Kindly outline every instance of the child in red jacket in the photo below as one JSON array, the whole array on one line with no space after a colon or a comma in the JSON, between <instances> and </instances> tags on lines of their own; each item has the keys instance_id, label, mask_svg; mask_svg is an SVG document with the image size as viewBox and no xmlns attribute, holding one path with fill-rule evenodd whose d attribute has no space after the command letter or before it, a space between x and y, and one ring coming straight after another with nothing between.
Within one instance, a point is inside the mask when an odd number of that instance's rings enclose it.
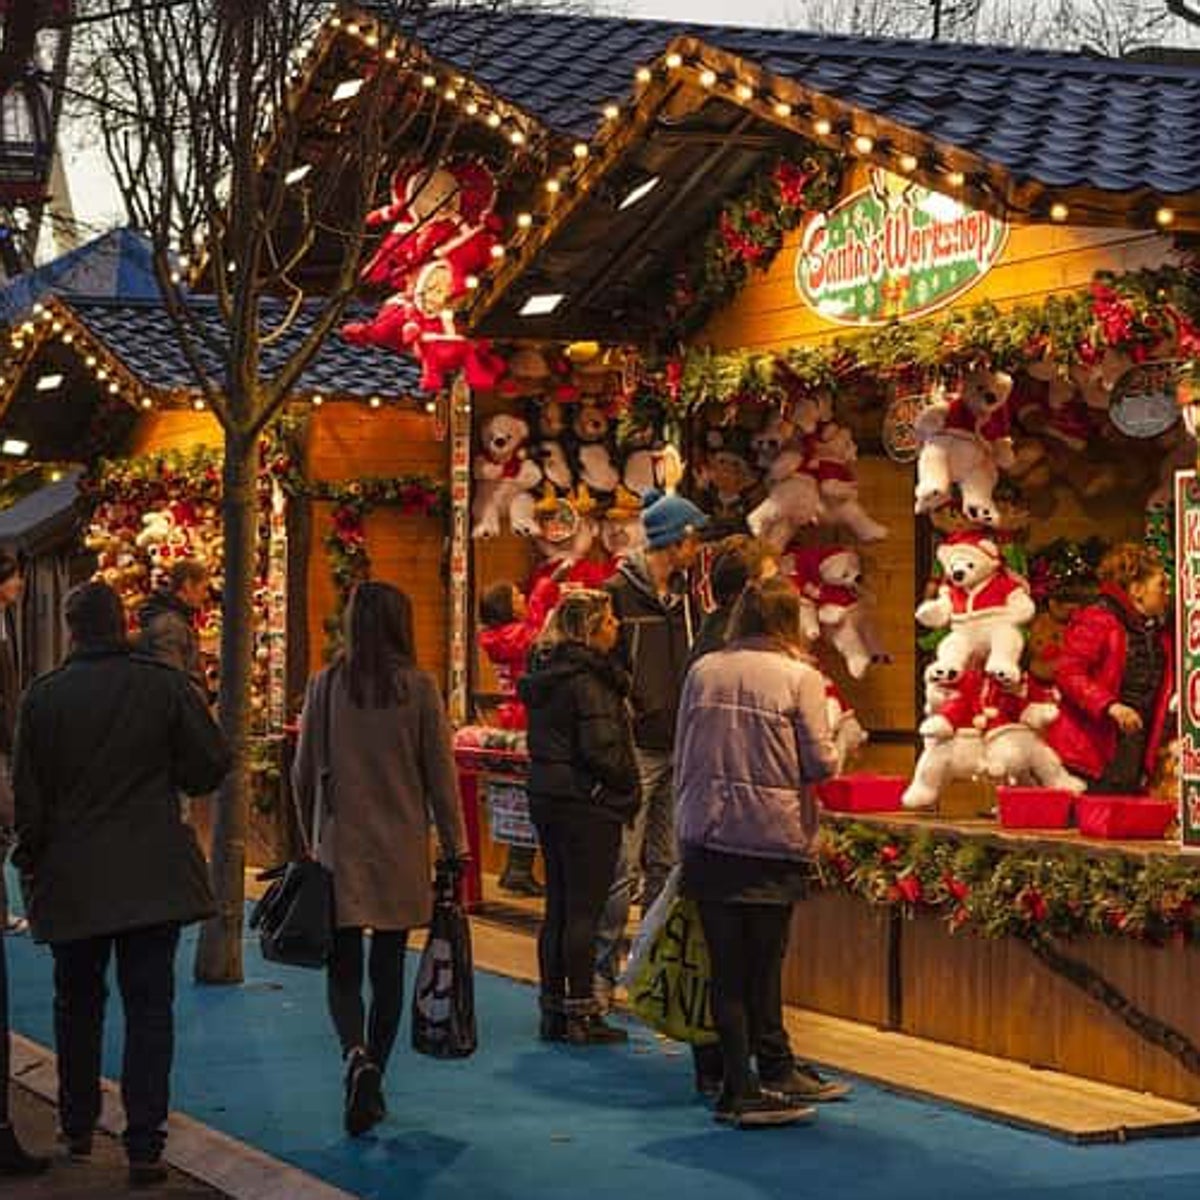
<instances>
[{"instance_id":1,"label":"child in red jacket","mask_svg":"<svg viewBox=\"0 0 1200 1200\"><path fill-rule=\"evenodd\" d=\"M479 607L479 619L483 628L479 636L480 647L494 666L504 699L497 713L497 724L503 729L524 730L526 726L525 708L516 697L517 682L525 674L530 648L541 632L547 617L559 598L559 588L554 579L547 577L537 581L527 601L520 588L508 581L497 583L484 594ZM532 876L534 848L511 845L499 885L503 890L522 895L540 896L544 891Z\"/></svg>"}]
</instances>

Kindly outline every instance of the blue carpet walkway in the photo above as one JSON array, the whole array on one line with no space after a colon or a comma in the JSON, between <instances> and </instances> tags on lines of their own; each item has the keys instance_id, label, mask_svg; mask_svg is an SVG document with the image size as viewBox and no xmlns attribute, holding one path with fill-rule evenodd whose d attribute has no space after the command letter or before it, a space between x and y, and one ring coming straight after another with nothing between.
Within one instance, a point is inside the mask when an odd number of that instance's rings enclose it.
<instances>
[{"instance_id":1,"label":"blue carpet walkway","mask_svg":"<svg viewBox=\"0 0 1200 1200\"><path fill-rule=\"evenodd\" d=\"M247 945L247 984L237 989L198 988L189 981L194 935L186 938L180 955L179 1036L173 1103L177 1109L363 1197L444 1200L677 1200L681 1197L757 1200L836 1197L869 1200L987 1199L1020 1196L1089 1200L1190 1200L1200 1192L1200 1141L1144 1141L1124 1146L1074 1147L860 1085L850 1103L825 1107L814 1127L739 1133L716 1126L691 1092L690 1058L638 1032L628 1049L581 1051L540 1045L535 1039L535 998L528 986L481 973L476 984L482 1047L471 1061L446 1063L425 1059L409 1051L407 1020L387 1084L391 1117L370 1137L353 1143L340 1128L340 1064L324 1008L322 975L263 965L254 945ZM14 1028L36 1041L52 1046L50 958L26 938L8 939ZM114 1078L119 1072L119 1008L114 1000L104 1070Z\"/></svg>"}]
</instances>

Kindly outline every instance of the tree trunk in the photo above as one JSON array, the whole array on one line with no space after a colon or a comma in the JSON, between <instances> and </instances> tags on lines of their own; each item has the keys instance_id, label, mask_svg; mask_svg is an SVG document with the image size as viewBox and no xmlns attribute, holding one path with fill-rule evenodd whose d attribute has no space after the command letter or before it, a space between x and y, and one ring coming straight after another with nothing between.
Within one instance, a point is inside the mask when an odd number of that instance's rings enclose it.
<instances>
[{"instance_id":1,"label":"tree trunk","mask_svg":"<svg viewBox=\"0 0 1200 1200\"><path fill-rule=\"evenodd\" d=\"M250 722L250 693L253 663L253 602L258 531L257 481L258 457L257 439L232 430L226 430L223 473L224 584L222 614L219 704L220 722L232 749L233 765L219 796L213 832L211 870L217 902L217 915L202 927L195 963L195 979L205 983L240 983L243 979L243 941L246 846L250 793L248 742Z\"/></svg>"}]
</instances>

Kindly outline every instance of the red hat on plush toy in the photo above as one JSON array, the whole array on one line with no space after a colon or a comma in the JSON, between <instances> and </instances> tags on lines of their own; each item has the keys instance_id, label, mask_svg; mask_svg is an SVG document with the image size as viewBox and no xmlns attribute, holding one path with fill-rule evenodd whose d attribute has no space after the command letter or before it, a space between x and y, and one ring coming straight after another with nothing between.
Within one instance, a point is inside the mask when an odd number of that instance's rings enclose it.
<instances>
[{"instance_id":1,"label":"red hat on plush toy","mask_svg":"<svg viewBox=\"0 0 1200 1200\"><path fill-rule=\"evenodd\" d=\"M1002 562L1002 557L998 539L992 534L977 530L958 530L945 537L942 542L942 546L965 545L971 546L998 562Z\"/></svg>"}]
</instances>

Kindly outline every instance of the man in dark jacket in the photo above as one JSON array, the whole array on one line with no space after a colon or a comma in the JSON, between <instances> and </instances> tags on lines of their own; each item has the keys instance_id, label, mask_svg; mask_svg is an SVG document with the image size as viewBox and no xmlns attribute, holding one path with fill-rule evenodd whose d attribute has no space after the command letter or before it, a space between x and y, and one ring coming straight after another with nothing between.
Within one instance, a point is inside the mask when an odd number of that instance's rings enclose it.
<instances>
[{"instance_id":1,"label":"man in dark jacket","mask_svg":"<svg viewBox=\"0 0 1200 1200\"><path fill-rule=\"evenodd\" d=\"M195 626L197 616L207 600L209 589L209 574L204 564L194 559L185 559L172 564L167 587L156 590L138 611L139 636L138 651L185 672L207 693L198 637Z\"/></svg>"},{"instance_id":2,"label":"man in dark jacket","mask_svg":"<svg viewBox=\"0 0 1200 1200\"><path fill-rule=\"evenodd\" d=\"M200 695L183 673L133 653L125 639L125 615L118 595L104 583L87 583L71 592L64 611L73 649L64 666L34 682L21 705L14 759L18 847L13 859L21 871L32 932L38 941L50 943L55 962L55 1029L60 1075L60 1120L73 1157L87 1157L100 1109L99 1077L108 963L114 952L127 1025L121 1092L128 1120L124 1137L132 1185L161 1182L173 1044L174 961L181 926L213 915L214 907L206 867L193 833L181 821L176 793L204 793L216 789L229 767L229 752Z\"/></svg>"},{"instance_id":3,"label":"man in dark jacket","mask_svg":"<svg viewBox=\"0 0 1200 1200\"><path fill-rule=\"evenodd\" d=\"M602 1006L608 1002L619 970L620 946L639 877L643 875L642 904L646 909L660 893L676 857L672 780L675 722L688 656L701 616L692 595L689 574L699 552L698 532L708 521L704 513L684 497L650 491L643 500L642 521L647 540L647 552L627 558L607 587L622 628L618 654L631 676L635 747L642 800L638 816L623 838L620 860L598 934L596 992Z\"/></svg>"}]
</instances>

